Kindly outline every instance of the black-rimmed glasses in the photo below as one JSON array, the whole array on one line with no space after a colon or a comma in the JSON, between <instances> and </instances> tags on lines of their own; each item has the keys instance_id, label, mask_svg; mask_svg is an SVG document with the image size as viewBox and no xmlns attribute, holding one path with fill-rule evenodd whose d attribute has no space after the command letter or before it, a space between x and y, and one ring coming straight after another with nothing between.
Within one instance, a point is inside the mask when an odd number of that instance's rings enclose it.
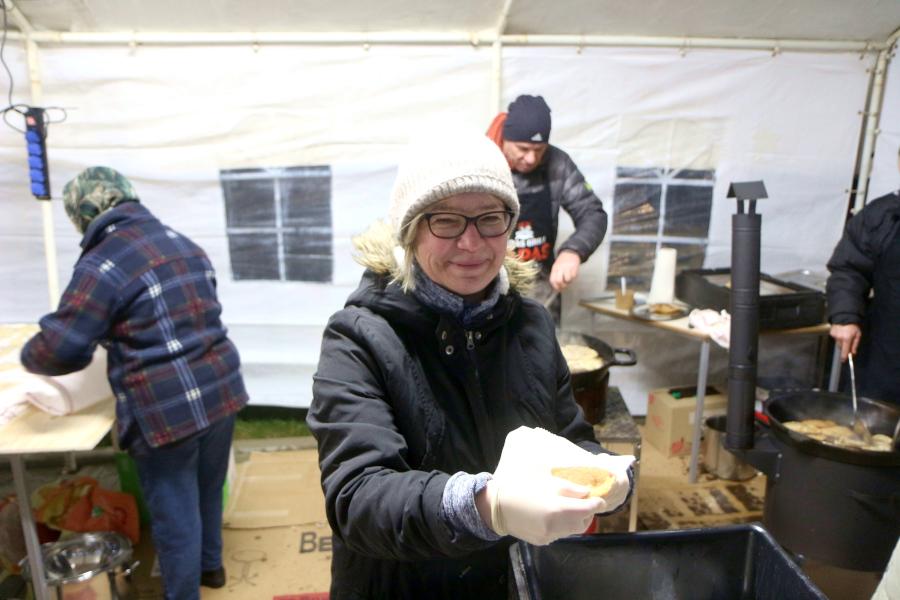
<instances>
[{"instance_id":1,"label":"black-rimmed glasses","mask_svg":"<svg viewBox=\"0 0 900 600\"><path fill-rule=\"evenodd\" d=\"M487 212L471 217L456 213L445 212L425 213L424 217L432 234L436 237L443 239L453 239L462 235L470 223L474 223L477 230L481 236L486 238L502 236L508 232L512 222L513 212L506 210Z\"/></svg>"}]
</instances>

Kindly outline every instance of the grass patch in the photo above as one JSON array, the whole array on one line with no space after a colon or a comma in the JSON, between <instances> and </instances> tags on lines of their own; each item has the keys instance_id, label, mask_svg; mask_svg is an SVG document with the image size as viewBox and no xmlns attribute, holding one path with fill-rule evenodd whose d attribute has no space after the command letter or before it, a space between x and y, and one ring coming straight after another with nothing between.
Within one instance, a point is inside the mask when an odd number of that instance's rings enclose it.
<instances>
[{"instance_id":1,"label":"grass patch","mask_svg":"<svg viewBox=\"0 0 900 600\"><path fill-rule=\"evenodd\" d=\"M235 425L234 440L280 438L310 436L311 432L303 419L297 419L264 418L256 419L246 419L238 418Z\"/></svg>"}]
</instances>

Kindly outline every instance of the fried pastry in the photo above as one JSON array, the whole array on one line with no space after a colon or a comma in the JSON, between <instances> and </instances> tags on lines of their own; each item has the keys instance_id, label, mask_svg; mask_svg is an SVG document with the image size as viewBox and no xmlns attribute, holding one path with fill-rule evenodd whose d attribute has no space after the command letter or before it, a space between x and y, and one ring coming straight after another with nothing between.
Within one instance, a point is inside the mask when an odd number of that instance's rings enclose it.
<instances>
[{"instance_id":1,"label":"fried pastry","mask_svg":"<svg viewBox=\"0 0 900 600\"><path fill-rule=\"evenodd\" d=\"M675 305L670 303L655 303L649 305L649 311L654 314L667 316L677 314L683 311L682 309Z\"/></svg>"},{"instance_id":2,"label":"fried pastry","mask_svg":"<svg viewBox=\"0 0 900 600\"><path fill-rule=\"evenodd\" d=\"M615 482L615 476L610 472L600 468L594 467L557 467L550 470L552 475L590 488L589 497L603 497L608 494Z\"/></svg>"}]
</instances>

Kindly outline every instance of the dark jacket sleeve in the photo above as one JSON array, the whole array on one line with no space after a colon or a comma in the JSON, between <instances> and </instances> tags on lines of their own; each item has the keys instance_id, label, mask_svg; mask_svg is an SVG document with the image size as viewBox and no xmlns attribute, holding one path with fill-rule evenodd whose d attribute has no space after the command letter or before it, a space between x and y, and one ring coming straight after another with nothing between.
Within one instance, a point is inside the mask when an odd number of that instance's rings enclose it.
<instances>
[{"instance_id":1,"label":"dark jacket sleeve","mask_svg":"<svg viewBox=\"0 0 900 600\"><path fill-rule=\"evenodd\" d=\"M559 246L558 251L569 250L576 252L584 263L603 241L607 228L607 216L601 201L569 155L556 147L550 147L549 179L552 193L559 198L559 204L572 218L575 228L573 234Z\"/></svg>"},{"instance_id":2,"label":"dark jacket sleeve","mask_svg":"<svg viewBox=\"0 0 900 600\"><path fill-rule=\"evenodd\" d=\"M98 341L105 336L110 326L111 316L116 307L117 290L110 280L95 268L77 267L61 299L57 310L43 317L40 321L41 331L31 338L23 348L20 358L25 369L31 372L46 375L60 375L81 370L90 363Z\"/></svg>"},{"instance_id":3,"label":"dark jacket sleeve","mask_svg":"<svg viewBox=\"0 0 900 600\"><path fill-rule=\"evenodd\" d=\"M440 516L441 501L449 473L416 470L408 463L406 442L394 423L388 392L391 373L381 362L399 358L396 354L385 353L385 348L400 347L399 339L389 339L388 326L379 327L374 316L364 309L348 308L336 314L330 321L324 334L318 370L314 377L313 396L307 421L317 441L327 517L334 534L354 552L371 557L410 560L462 555L474 549L458 541ZM392 385L408 385L396 380ZM480 541L481 548L490 544Z\"/></svg>"},{"instance_id":4,"label":"dark jacket sleeve","mask_svg":"<svg viewBox=\"0 0 900 600\"><path fill-rule=\"evenodd\" d=\"M875 257L867 232L866 219L867 215L865 209L849 221L844 233L827 265L830 272L826 285L828 320L833 324L861 324L864 318L866 302L872 285Z\"/></svg>"}]
</instances>

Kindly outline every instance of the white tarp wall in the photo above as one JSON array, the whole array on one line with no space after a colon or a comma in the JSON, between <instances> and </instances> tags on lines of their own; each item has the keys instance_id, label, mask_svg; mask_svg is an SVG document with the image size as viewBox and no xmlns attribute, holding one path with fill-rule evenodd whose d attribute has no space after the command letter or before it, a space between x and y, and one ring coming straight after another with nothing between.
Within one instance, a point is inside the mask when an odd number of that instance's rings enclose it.
<instances>
[{"instance_id":1,"label":"white tarp wall","mask_svg":"<svg viewBox=\"0 0 900 600\"><path fill-rule=\"evenodd\" d=\"M457 123L486 128L490 119L491 53L489 47L259 47L66 47L41 47L43 105L67 107L69 121L50 126L48 143L53 194L58 198L65 182L84 167L107 163L132 179L144 203L164 221L205 247L217 269L225 320L241 351L254 403L307 406L322 326L356 284L361 270L350 258L350 238L384 213L403 139L432 122ZM527 48L504 48L504 105L520 93L543 93L554 111L552 141L571 153L611 213L617 167L662 166L714 171L714 186L705 267L728 265L733 201L723 199L729 182L764 178L771 199L763 202L763 271L773 273L800 268L822 269L841 231L856 154L872 56L715 50ZM316 166L331 167L332 274L330 283L233 279L220 170ZM8 219L0 220L0 272L7 283L0 295L0 319L6 322L35 321L47 308L39 206L30 196L22 135L5 128L0 134L0 202ZM637 348L640 367L614 371L612 382L621 385L632 410L642 414L647 389L696 381L696 347L670 335L658 336L605 321L592 322L576 301L604 290L610 243L604 243L565 302L564 326L590 329L611 343ZM79 242L58 201L54 201L61 284L66 285ZM17 102L27 100L23 52L6 48L17 79ZM808 361L786 360L783 369L810 369Z\"/></svg>"},{"instance_id":2,"label":"white tarp wall","mask_svg":"<svg viewBox=\"0 0 900 600\"><path fill-rule=\"evenodd\" d=\"M880 124L879 128L880 132L876 140L872 171L869 184L868 199L872 200L900 189L900 172L898 172L898 148L900 148L900 60L895 59L889 63L886 76L887 79L882 104Z\"/></svg>"}]
</instances>

